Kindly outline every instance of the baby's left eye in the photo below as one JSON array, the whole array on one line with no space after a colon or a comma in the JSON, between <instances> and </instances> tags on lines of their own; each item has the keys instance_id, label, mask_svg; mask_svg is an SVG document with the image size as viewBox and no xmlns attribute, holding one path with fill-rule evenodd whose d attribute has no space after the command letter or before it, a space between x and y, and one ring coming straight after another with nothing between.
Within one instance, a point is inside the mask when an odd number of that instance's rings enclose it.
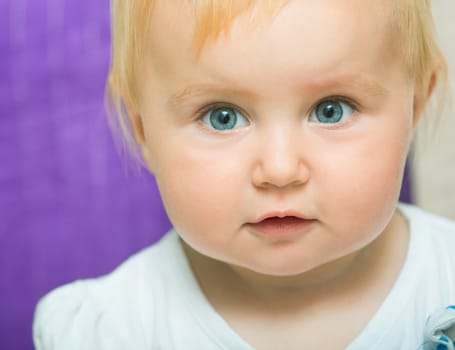
<instances>
[{"instance_id":1,"label":"baby's left eye","mask_svg":"<svg viewBox=\"0 0 455 350\"><path fill-rule=\"evenodd\" d=\"M352 105L346 102L339 100L334 99L323 101L316 105L310 116L310 121L319 123L328 124L335 124L339 123L352 116L355 109Z\"/></svg>"}]
</instances>

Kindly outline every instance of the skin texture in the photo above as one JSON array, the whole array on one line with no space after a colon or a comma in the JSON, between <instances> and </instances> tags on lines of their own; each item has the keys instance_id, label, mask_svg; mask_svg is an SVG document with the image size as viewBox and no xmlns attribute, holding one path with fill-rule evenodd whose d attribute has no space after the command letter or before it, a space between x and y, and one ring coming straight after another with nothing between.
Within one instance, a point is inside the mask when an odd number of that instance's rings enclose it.
<instances>
[{"instance_id":1,"label":"skin texture","mask_svg":"<svg viewBox=\"0 0 455 350\"><path fill-rule=\"evenodd\" d=\"M193 23L190 10L179 4L158 2L152 19L149 54L139 80L140 108L132 114L133 126L149 169L155 176L169 217L182 238L189 260L203 290L212 304L240 334L258 349L274 348L292 336L288 349L295 345L317 346L318 328L330 329L328 309L351 320L351 327L338 337L334 336L334 348L346 346L374 313L393 284L401 268L407 250L407 230L405 221L396 209L404 166L415 124L426 97L415 90L394 48L386 1L309 0L289 2L272 20L254 27L249 26L248 14L237 19L230 30L215 41L207 43L197 56L191 46ZM298 233L271 238L259 234L249 225L265 216L291 212L310 221ZM315 107L322 99L337 96L352 103L354 112L337 125L322 124L313 118ZM245 117L237 128L223 132L214 130L201 115L212 104L235 107ZM304 326L312 331L301 339L294 336L292 325ZM269 317L281 320L254 328L249 321L261 322Z\"/></svg>"}]
</instances>

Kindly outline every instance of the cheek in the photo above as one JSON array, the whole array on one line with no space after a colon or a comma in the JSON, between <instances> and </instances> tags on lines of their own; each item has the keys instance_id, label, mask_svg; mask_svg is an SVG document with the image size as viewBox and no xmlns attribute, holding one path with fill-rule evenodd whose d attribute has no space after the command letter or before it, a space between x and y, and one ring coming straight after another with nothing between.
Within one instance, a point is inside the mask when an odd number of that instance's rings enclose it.
<instances>
[{"instance_id":1,"label":"cheek","mask_svg":"<svg viewBox=\"0 0 455 350\"><path fill-rule=\"evenodd\" d=\"M217 157L213 157L214 151L195 147L185 149L167 143L164 150L159 153L157 161L160 165L155 174L162 198L170 219L178 231L184 236L206 235L215 229L229 227L239 219L235 214L240 208L242 201L242 191L243 177L239 171L235 157L228 157L221 154Z\"/></svg>"},{"instance_id":2,"label":"cheek","mask_svg":"<svg viewBox=\"0 0 455 350\"><path fill-rule=\"evenodd\" d=\"M377 233L383 229L394 211L399 195L406 157L408 152L411 133L411 129L403 125L391 132L392 128L384 128L383 132L367 133L368 137L361 137L355 138L355 142L340 146L337 151L338 156L326 155L323 167L326 171L318 174L325 184L319 184L318 189L322 191L317 197L322 199L321 208L337 218L335 222L339 227L365 234L371 233L370 227Z\"/></svg>"}]
</instances>

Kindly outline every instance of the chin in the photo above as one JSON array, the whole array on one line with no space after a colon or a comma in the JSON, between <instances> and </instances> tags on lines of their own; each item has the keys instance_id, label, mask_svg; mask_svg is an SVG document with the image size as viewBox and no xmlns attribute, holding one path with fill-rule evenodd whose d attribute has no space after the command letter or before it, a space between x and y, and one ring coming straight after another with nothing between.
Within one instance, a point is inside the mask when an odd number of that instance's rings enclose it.
<instances>
[{"instance_id":1,"label":"chin","mask_svg":"<svg viewBox=\"0 0 455 350\"><path fill-rule=\"evenodd\" d=\"M303 267L301 263L297 266L288 264L284 264L280 266L275 265L273 266L259 266L245 267L248 269L256 273L276 277L293 277L297 276L302 275L318 267L316 266L304 266Z\"/></svg>"}]
</instances>

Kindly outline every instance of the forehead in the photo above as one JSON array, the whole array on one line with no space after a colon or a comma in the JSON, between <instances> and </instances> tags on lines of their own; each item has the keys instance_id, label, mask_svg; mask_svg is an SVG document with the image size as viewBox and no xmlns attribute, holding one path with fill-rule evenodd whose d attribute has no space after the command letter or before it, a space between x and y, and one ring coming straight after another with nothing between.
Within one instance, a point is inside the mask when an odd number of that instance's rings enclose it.
<instances>
[{"instance_id":1,"label":"forehead","mask_svg":"<svg viewBox=\"0 0 455 350\"><path fill-rule=\"evenodd\" d=\"M345 32L357 33L359 35L369 35L370 40L384 40L384 34L389 34L388 39L395 28L394 21L397 5L401 0L290 0L276 0L274 6L266 5L270 1L239 1L235 3L245 4L236 8L232 8L226 13L227 6L218 6L219 2L213 1L169 1L159 0L155 2L147 34L147 43L155 44L163 39L170 45L175 44L174 49L192 50L196 53L202 48L211 44L221 38L250 35L254 35L258 30L274 24L277 20L289 18L289 26L295 25L296 19L312 29L313 38L317 40L331 39L333 44L340 40ZM305 38L300 36L299 27L295 26L294 38L297 44L312 44ZM289 16L292 8L300 8L296 16Z\"/></svg>"},{"instance_id":2,"label":"forehead","mask_svg":"<svg viewBox=\"0 0 455 350\"><path fill-rule=\"evenodd\" d=\"M270 23L281 9L298 4L307 8L306 15L302 20L310 18L317 4L329 10L343 11L351 13L351 20L355 25L365 21L369 22L379 19L392 21L393 16L402 5L403 0L338 0L334 1L318 0L282 0L266 1L244 0L222 2L217 0L198 0L176 1L155 0L148 2L147 7L152 7L145 12L152 13L151 25L169 33L175 29L185 27L184 34L191 34L194 40L204 42L211 39L217 38L220 33L227 32L233 23L241 21L248 25L248 29L252 30L259 24ZM137 14L143 16L143 11ZM325 25L332 25L328 21Z\"/></svg>"},{"instance_id":3,"label":"forehead","mask_svg":"<svg viewBox=\"0 0 455 350\"><path fill-rule=\"evenodd\" d=\"M157 2L152 15L148 40L150 46L148 52L153 59L168 61L170 57L197 60L201 63L215 59L213 55L221 51L226 61L234 62L238 59L239 53L243 53L245 60L255 58L250 55L281 61L285 65L291 63L293 58L308 63L334 55L332 64L337 64L336 53L342 59L344 54L361 56L373 51L384 55L379 62L383 62L384 58L392 56L393 42L393 1L389 0L302 0L286 1L285 5L276 11L265 11L260 2L253 2L253 6L233 19L232 23L223 23L221 18L212 18L213 21L221 20L221 32L213 37L208 32L206 41L200 52L194 45L194 39L204 27L197 23L197 9L188 2L173 2L161 0ZM305 51L305 57L298 57L290 54L298 48ZM313 69L310 64L307 69Z\"/></svg>"}]
</instances>

